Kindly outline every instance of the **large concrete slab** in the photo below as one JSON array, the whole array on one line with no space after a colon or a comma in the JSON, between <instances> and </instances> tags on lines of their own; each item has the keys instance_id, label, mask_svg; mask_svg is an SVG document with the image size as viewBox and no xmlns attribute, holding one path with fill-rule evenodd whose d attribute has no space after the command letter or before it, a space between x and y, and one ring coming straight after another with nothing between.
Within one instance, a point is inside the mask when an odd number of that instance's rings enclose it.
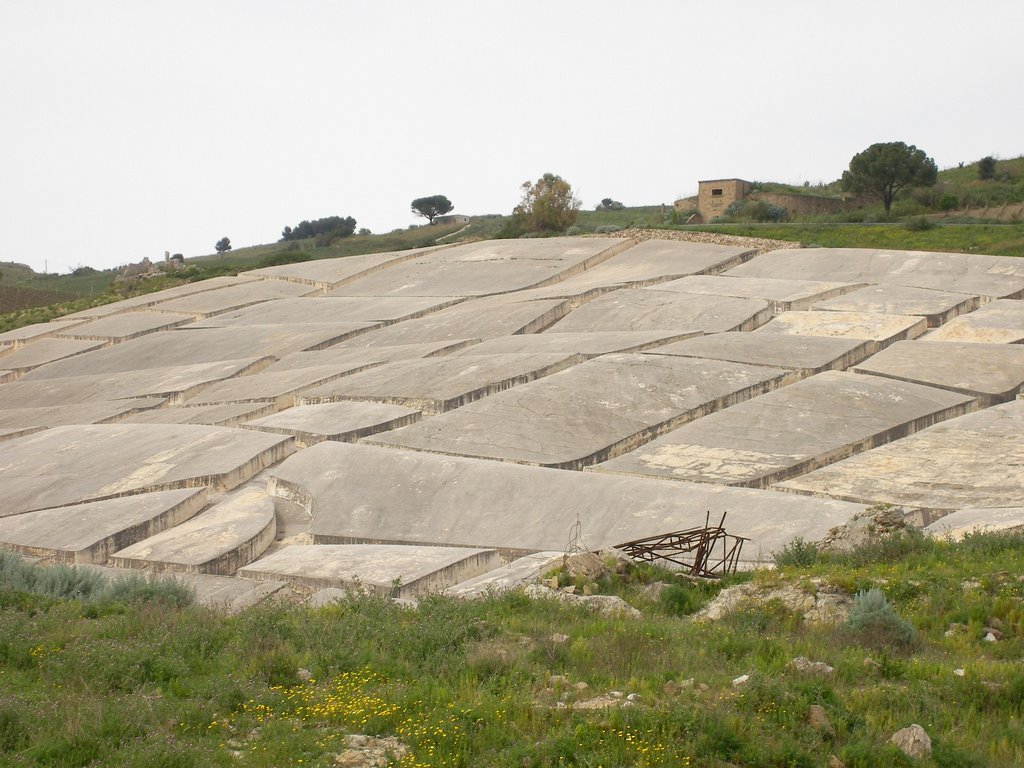
<instances>
[{"instance_id":1,"label":"large concrete slab","mask_svg":"<svg viewBox=\"0 0 1024 768\"><path fill-rule=\"evenodd\" d=\"M379 594L405 598L435 592L463 580L479 575L500 565L500 559L496 550L479 548L406 546L382 544L358 545L295 545L284 548L241 570L239 575L245 578L286 580L318 588L337 588L360 587Z\"/></svg>"},{"instance_id":2,"label":"large concrete slab","mask_svg":"<svg viewBox=\"0 0 1024 768\"><path fill-rule=\"evenodd\" d=\"M855 284L792 279L766 278L752 278L704 275L685 277L658 285L658 290L675 291L682 293L740 298L761 299L767 301L773 313L795 310L807 310L817 301L837 296L854 290L860 286Z\"/></svg>"},{"instance_id":3,"label":"large concrete slab","mask_svg":"<svg viewBox=\"0 0 1024 768\"><path fill-rule=\"evenodd\" d=\"M274 403L256 402L258 403L233 403L188 407L166 407L134 413L117 420L139 424L188 424L231 427L273 413L276 407Z\"/></svg>"},{"instance_id":4,"label":"large concrete slab","mask_svg":"<svg viewBox=\"0 0 1024 768\"><path fill-rule=\"evenodd\" d=\"M979 305L979 297L967 294L899 285L874 285L864 287L844 295L815 303L811 308L816 310L850 312L867 312L884 314L925 316L929 327L940 326L958 315L975 310Z\"/></svg>"},{"instance_id":5,"label":"large concrete slab","mask_svg":"<svg viewBox=\"0 0 1024 768\"><path fill-rule=\"evenodd\" d=\"M233 488L268 466L288 456L294 450L291 438L252 431L192 425L141 425L122 423L116 424L56 427L0 443L0 487L4 488L5 503L0 509L0 516L150 491L209 485L219 490Z\"/></svg>"},{"instance_id":6,"label":"large concrete slab","mask_svg":"<svg viewBox=\"0 0 1024 768\"><path fill-rule=\"evenodd\" d=\"M22 408L0 408L0 428L13 429L22 429L31 427L46 428L68 425L98 424L142 415L161 406L165 401L161 398L145 398L110 401L96 401L83 403ZM4 400L0 396L0 404Z\"/></svg>"},{"instance_id":7,"label":"large concrete slab","mask_svg":"<svg viewBox=\"0 0 1024 768\"><path fill-rule=\"evenodd\" d=\"M931 332L926 338L930 341L948 341L990 343L1024 343L1024 301L999 300L990 303L973 312L957 317L942 327Z\"/></svg>"},{"instance_id":8,"label":"large concrete slab","mask_svg":"<svg viewBox=\"0 0 1024 768\"><path fill-rule=\"evenodd\" d=\"M971 507L1003 507L1024 505L1024 441L1020 438L1024 427L1024 400L1015 400L938 424L908 437L774 486L779 490L873 503L893 503L940 513Z\"/></svg>"},{"instance_id":9,"label":"large concrete slab","mask_svg":"<svg viewBox=\"0 0 1024 768\"><path fill-rule=\"evenodd\" d=\"M338 258L315 260L253 270L244 274L254 277L291 281L328 290L404 262L421 257L426 254L448 246L431 246L407 251L349 256Z\"/></svg>"},{"instance_id":10,"label":"large concrete slab","mask_svg":"<svg viewBox=\"0 0 1024 768\"><path fill-rule=\"evenodd\" d=\"M276 533L276 518L273 501L262 488L249 487L230 495L206 511L172 528L167 529L113 553L109 559L110 566L158 571L168 570L219 575L234 575L239 568L252 562L261 555L274 540Z\"/></svg>"},{"instance_id":11,"label":"large concrete slab","mask_svg":"<svg viewBox=\"0 0 1024 768\"><path fill-rule=\"evenodd\" d=\"M358 323L370 327L418 317L456 303L462 299L448 299L404 297L303 297L278 299L223 313L194 323L194 327L211 327L244 326L256 324L327 324Z\"/></svg>"},{"instance_id":12,"label":"large concrete slab","mask_svg":"<svg viewBox=\"0 0 1024 768\"><path fill-rule=\"evenodd\" d=\"M201 510L207 503L206 488L189 488L141 494L31 512L0 518L0 546L25 554L65 563L104 563L110 554L186 521Z\"/></svg>"},{"instance_id":13,"label":"large concrete slab","mask_svg":"<svg viewBox=\"0 0 1024 768\"><path fill-rule=\"evenodd\" d=\"M254 279L249 272L235 276L223 276L177 286L157 292L149 293L112 303L91 308L68 315L64 319L74 320L93 319L129 311L147 308L172 299L250 282Z\"/></svg>"},{"instance_id":14,"label":"large concrete slab","mask_svg":"<svg viewBox=\"0 0 1024 768\"><path fill-rule=\"evenodd\" d=\"M365 369L370 366L357 364L348 366L319 366L308 368L261 372L217 382L188 397L183 403L187 406L222 403L272 402L278 410L292 406L295 401L295 394Z\"/></svg>"},{"instance_id":15,"label":"large concrete slab","mask_svg":"<svg viewBox=\"0 0 1024 768\"><path fill-rule=\"evenodd\" d=\"M633 451L592 468L596 471L761 488L915 432L935 423L967 413L976 406L972 397L915 384L834 371L826 372L715 413L685 425Z\"/></svg>"},{"instance_id":16,"label":"large concrete slab","mask_svg":"<svg viewBox=\"0 0 1024 768\"><path fill-rule=\"evenodd\" d=\"M802 376L829 370L844 370L868 357L874 349L874 341L838 337L748 333L723 333L697 337L650 349L650 354L706 358L789 369Z\"/></svg>"},{"instance_id":17,"label":"large concrete slab","mask_svg":"<svg viewBox=\"0 0 1024 768\"><path fill-rule=\"evenodd\" d=\"M546 329L571 310L571 302L561 299L534 301L520 301L513 295L472 299L421 318L405 321L341 342L342 347L374 347L419 344L433 342L452 342L473 338L484 340L501 336L536 333Z\"/></svg>"},{"instance_id":18,"label":"large concrete slab","mask_svg":"<svg viewBox=\"0 0 1024 768\"><path fill-rule=\"evenodd\" d=\"M239 360L127 371L114 376L99 374L32 380L31 373L4 386L0 400L0 409L23 408L135 398L163 398L175 402L182 401L211 383L227 379L262 366L265 362L258 357Z\"/></svg>"},{"instance_id":19,"label":"large concrete slab","mask_svg":"<svg viewBox=\"0 0 1024 768\"><path fill-rule=\"evenodd\" d=\"M579 354L587 358L610 353L640 352L698 335L700 332L626 331L625 332L563 333L548 332L539 334L522 334L494 338L467 346L451 354L464 357L485 354L531 353L556 353Z\"/></svg>"},{"instance_id":20,"label":"large concrete slab","mask_svg":"<svg viewBox=\"0 0 1024 768\"><path fill-rule=\"evenodd\" d=\"M407 359L425 358L445 355L477 343L478 339L458 339L460 340L376 347L346 347L342 346L306 352L297 352L283 357L268 368L269 371L288 370L326 365L343 367L356 366L368 366Z\"/></svg>"},{"instance_id":21,"label":"large concrete slab","mask_svg":"<svg viewBox=\"0 0 1024 768\"><path fill-rule=\"evenodd\" d=\"M4 370L20 373L28 371L50 362L61 359L70 357L102 347L106 342L77 339L55 338L41 338L0 356L0 366Z\"/></svg>"},{"instance_id":22,"label":"large concrete slab","mask_svg":"<svg viewBox=\"0 0 1024 768\"><path fill-rule=\"evenodd\" d=\"M545 550L565 550L573 524L581 522L583 544L593 551L642 537L703 525L708 509L714 519L728 511L726 526L730 532L753 538L743 549L744 560L762 560L797 536L815 541L865 506L758 490L574 472L356 444L325 442L302 451L269 472L268 492L301 505L313 518L309 531L315 543L410 543L500 548L509 557Z\"/></svg>"},{"instance_id":23,"label":"large concrete slab","mask_svg":"<svg viewBox=\"0 0 1024 768\"><path fill-rule=\"evenodd\" d=\"M776 334L788 335L833 337L865 340L873 342L869 347L873 353L897 341L916 338L927 330L927 322L923 317L850 312L793 311L780 314L755 332L761 336Z\"/></svg>"},{"instance_id":24,"label":"large concrete slab","mask_svg":"<svg viewBox=\"0 0 1024 768\"><path fill-rule=\"evenodd\" d=\"M400 406L369 402L337 402L293 407L278 413L244 423L244 428L293 436L298 447L306 447L325 440L352 442L367 436L405 426L420 421L420 411Z\"/></svg>"},{"instance_id":25,"label":"large concrete slab","mask_svg":"<svg viewBox=\"0 0 1024 768\"><path fill-rule=\"evenodd\" d=\"M305 296L318 290L306 285L287 281L267 279L268 280L250 280L239 284L170 299L156 304L155 308L161 311L187 314L199 318L204 318L277 298Z\"/></svg>"},{"instance_id":26,"label":"large concrete slab","mask_svg":"<svg viewBox=\"0 0 1024 768\"><path fill-rule=\"evenodd\" d=\"M81 320L76 321L68 318L62 318L54 321L35 324L0 333L0 350L18 348L34 340L50 337L62 331L66 331L80 324Z\"/></svg>"},{"instance_id":27,"label":"large concrete slab","mask_svg":"<svg viewBox=\"0 0 1024 768\"><path fill-rule=\"evenodd\" d=\"M783 385L791 374L781 370L720 361L639 354L606 355L418 423L368 440L377 444L465 456L473 456L566 469L579 469L621 454L691 420Z\"/></svg>"},{"instance_id":28,"label":"large concrete slab","mask_svg":"<svg viewBox=\"0 0 1024 768\"><path fill-rule=\"evenodd\" d=\"M653 239L638 244L583 272L544 288L529 291L530 297L574 297L596 295L619 287L643 287L689 275L717 274L740 264L754 256L755 250L702 243Z\"/></svg>"},{"instance_id":29,"label":"large concrete slab","mask_svg":"<svg viewBox=\"0 0 1024 768\"><path fill-rule=\"evenodd\" d=\"M514 291L551 284L583 272L633 245L631 240L612 238L589 238L562 237L548 239L500 240L472 243L439 250L365 277L333 291L333 295L366 296L482 296Z\"/></svg>"},{"instance_id":30,"label":"large concrete slab","mask_svg":"<svg viewBox=\"0 0 1024 768\"><path fill-rule=\"evenodd\" d=\"M256 357L281 357L298 351L320 349L361 332L361 323L354 331L351 323L340 326L281 326L265 325L240 327L196 329L186 328L152 334L125 343L88 352L68 360L59 360L33 370L24 376L25 381L93 374L108 374L167 367L170 361L177 365L188 365Z\"/></svg>"},{"instance_id":31,"label":"large concrete slab","mask_svg":"<svg viewBox=\"0 0 1024 768\"><path fill-rule=\"evenodd\" d=\"M648 288L617 290L603 295L573 311L554 325L551 330L555 332L660 331L701 331L705 333L752 330L767 321L772 315L768 304L765 300L693 295Z\"/></svg>"},{"instance_id":32,"label":"large concrete slab","mask_svg":"<svg viewBox=\"0 0 1024 768\"><path fill-rule=\"evenodd\" d=\"M917 341L898 342L861 363L854 369L858 372L921 383L966 394L978 399L980 406L985 407L1014 399L1024 385L1024 345L1012 345L945 342Z\"/></svg>"},{"instance_id":33,"label":"large concrete slab","mask_svg":"<svg viewBox=\"0 0 1024 768\"><path fill-rule=\"evenodd\" d=\"M57 337L118 343L152 333L171 329L191 322L195 319L191 315L162 311L125 312L86 322L58 332Z\"/></svg>"},{"instance_id":34,"label":"large concrete slab","mask_svg":"<svg viewBox=\"0 0 1024 768\"><path fill-rule=\"evenodd\" d=\"M858 249L815 248L805 249L778 250L763 254L729 271L729 275L748 277L791 278L798 275L801 279L866 284L891 284L950 291L980 296L985 299L1006 298L1020 298L1024 293L1024 262L1017 258L974 254Z\"/></svg>"},{"instance_id":35,"label":"large concrete slab","mask_svg":"<svg viewBox=\"0 0 1024 768\"><path fill-rule=\"evenodd\" d=\"M429 414L441 413L493 394L556 372L579 362L580 356L565 354L507 354L503 355L482 355L469 358L444 357L396 361L335 380L324 385L307 389L295 397L297 406L348 400L366 400L405 406Z\"/></svg>"},{"instance_id":36,"label":"large concrete slab","mask_svg":"<svg viewBox=\"0 0 1024 768\"><path fill-rule=\"evenodd\" d=\"M39 431L46 428L44 427L0 427L0 441L10 440Z\"/></svg>"},{"instance_id":37,"label":"large concrete slab","mask_svg":"<svg viewBox=\"0 0 1024 768\"><path fill-rule=\"evenodd\" d=\"M958 541L970 534L987 532L1024 530L1024 505L1014 507L990 508L972 508L962 509L945 516L924 528L925 533L934 537L943 538Z\"/></svg>"}]
</instances>

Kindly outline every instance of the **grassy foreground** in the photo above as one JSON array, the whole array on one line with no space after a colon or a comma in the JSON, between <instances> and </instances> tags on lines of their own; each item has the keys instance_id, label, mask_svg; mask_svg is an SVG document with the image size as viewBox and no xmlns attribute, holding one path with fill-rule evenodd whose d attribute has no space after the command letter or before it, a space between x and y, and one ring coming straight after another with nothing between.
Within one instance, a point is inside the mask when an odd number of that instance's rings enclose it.
<instances>
[{"instance_id":1,"label":"grassy foreground","mask_svg":"<svg viewBox=\"0 0 1024 768\"><path fill-rule=\"evenodd\" d=\"M26 577L23 563L8 555L0 558L0 760L3 766L124 766L162 768L213 766L329 766L344 749L345 733L390 734L410 748L396 766L825 766L836 755L849 767L912 765L887 740L894 731L916 721L933 739L933 758L912 764L932 766L1011 766L1024 764L1024 582L1024 535L990 533L955 544L905 535L846 556L820 555L811 547L793 547L781 559L782 568L729 579L796 583L813 590L812 576L853 591L877 586L914 629L904 637L845 626L811 626L776 603L748 607L714 624L688 619L721 585L690 585L650 566L600 580L601 592L615 592L642 611L642 618L608 617L516 593L466 603L434 595L413 609L361 594L319 610L287 605L265 605L232 617L182 603L180 590L154 588L144 582L116 591L80 588L83 578L68 570ZM799 655L835 667L828 676L797 672L789 663ZM813 727L807 717L812 704L824 707L833 731ZM1001 625L1002 640L985 642L982 627ZM595 697L606 697L612 706L585 709ZM650 582L670 582L655 599ZM751 675L746 686L731 685L739 675Z\"/></svg>"}]
</instances>

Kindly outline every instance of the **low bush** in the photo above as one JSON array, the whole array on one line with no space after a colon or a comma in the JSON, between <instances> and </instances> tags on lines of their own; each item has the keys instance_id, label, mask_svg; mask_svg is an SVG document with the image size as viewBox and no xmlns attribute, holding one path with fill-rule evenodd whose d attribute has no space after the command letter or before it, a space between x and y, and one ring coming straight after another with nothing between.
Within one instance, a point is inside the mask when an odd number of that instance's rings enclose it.
<instances>
[{"instance_id":1,"label":"low bush","mask_svg":"<svg viewBox=\"0 0 1024 768\"><path fill-rule=\"evenodd\" d=\"M777 569L788 566L801 567L807 567L816 563L819 558L819 548L815 543L806 541L801 537L797 537L772 556Z\"/></svg>"},{"instance_id":2,"label":"low bush","mask_svg":"<svg viewBox=\"0 0 1024 768\"><path fill-rule=\"evenodd\" d=\"M846 633L859 643L866 646L876 648L891 648L906 650L912 647L916 640L916 631L912 625L897 614L882 591L876 588L856 593L850 614L843 627Z\"/></svg>"}]
</instances>

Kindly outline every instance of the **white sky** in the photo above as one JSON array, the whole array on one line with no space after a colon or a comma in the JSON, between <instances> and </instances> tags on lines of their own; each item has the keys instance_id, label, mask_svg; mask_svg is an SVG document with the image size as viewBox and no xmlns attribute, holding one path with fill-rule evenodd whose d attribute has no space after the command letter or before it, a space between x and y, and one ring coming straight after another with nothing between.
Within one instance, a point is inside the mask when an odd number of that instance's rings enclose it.
<instances>
[{"instance_id":1,"label":"white sky","mask_svg":"<svg viewBox=\"0 0 1024 768\"><path fill-rule=\"evenodd\" d=\"M815 183L839 177L853 154L878 141L906 141L926 150L942 168L990 154L1006 158L1024 154L1024 4L1021 0L923 1L730 0L726 2L558 0L420 2L282 1L0 0L0 258L62 273L81 264L103 268L178 251L190 256L212 252L215 241L227 234L235 247L276 241L283 226L328 215L353 216L359 225L381 233L422 221L409 212L412 198L445 193L460 214L509 213L520 197L519 184L551 170L567 179L588 208L608 196L630 205L667 203L695 192L697 179L725 177Z\"/></svg>"}]
</instances>

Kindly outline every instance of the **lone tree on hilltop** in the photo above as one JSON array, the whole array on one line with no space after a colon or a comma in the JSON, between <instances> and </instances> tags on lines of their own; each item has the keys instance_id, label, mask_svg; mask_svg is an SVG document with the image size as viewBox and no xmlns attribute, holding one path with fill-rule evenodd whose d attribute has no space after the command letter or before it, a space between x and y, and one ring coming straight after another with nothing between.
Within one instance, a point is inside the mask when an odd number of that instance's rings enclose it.
<instances>
[{"instance_id":1,"label":"lone tree on hilltop","mask_svg":"<svg viewBox=\"0 0 1024 768\"><path fill-rule=\"evenodd\" d=\"M616 211L621 210L625 207L621 202L608 198L604 198L595 208L596 211Z\"/></svg>"},{"instance_id":2,"label":"lone tree on hilltop","mask_svg":"<svg viewBox=\"0 0 1024 768\"><path fill-rule=\"evenodd\" d=\"M449 199L443 195L435 195L414 199L411 204L411 211L417 215L428 219L429 224L433 224L435 217L446 214L453 210L453 205Z\"/></svg>"},{"instance_id":3,"label":"lone tree on hilltop","mask_svg":"<svg viewBox=\"0 0 1024 768\"><path fill-rule=\"evenodd\" d=\"M902 142L875 143L852 158L848 170L844 172L841 180L843 188L854 193L866 193L880 199L888 215L894 199L906 188L916 186L933 186L937 180L937 167L934 161L922 150Z\"/></svg>"},{"instance_id":4,"label":"lone tree on hilltop","mask_svg":"<svg viewBox=\"0 0 1024 768\"><path fill-rule=\"evenodd\" d=\"M996 160L991 156L987 156L978 161L978 177L982 180L990 180L995 178L996 172Z\"/></svg>"},{"instance_id":5,"label":"lone tree on hilltop","mask_svg":"<svg viewBox=\"0 0 1024 768\"><path fill-rule=\"evenodd\" d=\"M576 220L581 201L573 195L571 185L559 176L551 173L546 173L534 183L527 181L522 184L523 197L519 205L514 209L513 214L523 231L532 232L559 232L572 225Z\"/></svg>"},{"instance_id":6,"label":"lone tree on hilltop","mask_svg":"<svg viewBox=\"0 0 1024 768\"><path fill-rule=\"evenodd\" d=\"M231 250L232 246L229 238L226 236L219 239L215 245L216 252L222 256L223 258L223 254Z\"/></svg>"}]
</instances>

